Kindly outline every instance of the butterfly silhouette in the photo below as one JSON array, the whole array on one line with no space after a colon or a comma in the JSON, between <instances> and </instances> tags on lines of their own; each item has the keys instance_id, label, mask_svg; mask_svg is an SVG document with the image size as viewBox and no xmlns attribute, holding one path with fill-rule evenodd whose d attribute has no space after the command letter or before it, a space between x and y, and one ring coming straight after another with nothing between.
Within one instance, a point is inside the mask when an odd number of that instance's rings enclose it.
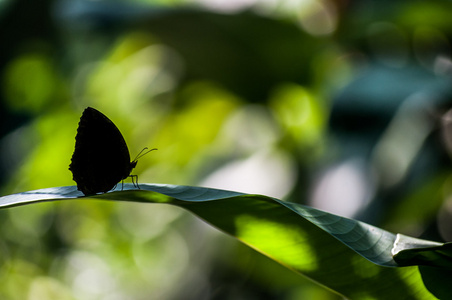
<instances>
[{"instance_id":1,"label":"butterfly silhouette","mask_svg":"<svg viewBox=\"0 0 452 300\"><path fill-rule=\"evenodd\" d=\"M80 119L79 125L77 130L75 148L69 168L73 175L73 179L77 184L77 188L86 195L107 192L115 187L119 181L122 181L128 177L132 177L132 183L139 189L137 175L130 175L131 171L136 167L138 159L156 148L143 152L149 148L144 148L137 156L134 160L130 161L129 151L126 143L120 131L110 119L100 112L92 107L88 107L84 111Z\"/></svg>"}]
</instances>

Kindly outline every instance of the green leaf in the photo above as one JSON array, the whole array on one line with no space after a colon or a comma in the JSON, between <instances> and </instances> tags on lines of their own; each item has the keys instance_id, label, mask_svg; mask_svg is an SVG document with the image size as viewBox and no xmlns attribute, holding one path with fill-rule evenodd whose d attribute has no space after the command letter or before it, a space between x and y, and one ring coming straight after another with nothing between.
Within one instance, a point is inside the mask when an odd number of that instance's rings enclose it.
<instances>
[{"instance_id":1,"label":"green leaf","mask_svg":"<svg viewBox=\"0 0 452 300\"><path fill-rule=\"evenodd\" d=\"M395 253L394 258L400 266L418 265L438 267L452 270L452 243L447 243L443 244L439 243L416 239L399 234L393 251Z\"/></svg>"},{"instance_id":2,"label":"green leaf","mask_svg":"<svg viewBox=\"0 0 452 300\"><path fill-rule=\"evenodd\" d=\"M37 190L6 196L0 198L0 208L22 205L45 201L64 200L87 198L122 201L167 203L185 208L214 226L294 271L309 278L326 287L351 299L436 299L431 293L451 296L446 285L438 285L434 278L438 272L428 272L422 275L417 266L399 267L403 265L412 265L419 262L407 256L407 249L423 248L422 254L432 247L436 251L440 244L393 234L379 228L354 220L345 218L311 208L307 206L286 202L260 195L251 195L228 191L197 187L148 184L140 184L141 190L134 190L132 184L126 184L124 190L86 197L72 186ZM422 280L434 282L428 291ZM428 265L428 259L423 263Z\"/></svg>"}]
</instances>

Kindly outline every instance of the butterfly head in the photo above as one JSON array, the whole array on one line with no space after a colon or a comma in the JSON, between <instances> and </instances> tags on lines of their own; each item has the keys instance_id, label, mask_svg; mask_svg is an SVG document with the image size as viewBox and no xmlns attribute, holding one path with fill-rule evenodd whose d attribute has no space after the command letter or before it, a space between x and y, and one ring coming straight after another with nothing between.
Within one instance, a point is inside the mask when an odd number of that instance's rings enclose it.
<instances>
[{"instance_id":1,"label":"butterfly head","mask_svg":"<svg viewBox=\"0 0 452 300\"><path fill-rule=\"evenodd\" d=\"M148 153L152 151L157 150L157 148L155 148L148 150L148 149L146 146L145 148L141 150L137 156L136 155L135 159L130 162L128 174L122 179L125 179L130 176L137 176L135 175L130 175L131 171L136 167L139 157L140 158ZM146 151L147 150L149 151ZM145 151L147 152L144 152Z\"/></svg>"}]
</instances>

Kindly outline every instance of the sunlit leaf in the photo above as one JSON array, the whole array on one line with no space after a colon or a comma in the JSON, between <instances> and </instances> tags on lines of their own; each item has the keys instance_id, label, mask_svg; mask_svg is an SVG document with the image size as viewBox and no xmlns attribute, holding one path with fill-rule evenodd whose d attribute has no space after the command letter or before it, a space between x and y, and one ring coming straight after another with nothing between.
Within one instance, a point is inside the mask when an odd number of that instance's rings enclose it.
<instances>
[{"instance_id":1,"label":"sunlit leaf","mask_svg":"<svg viewBox=\"0 0 452 300\"><path fill-rule=\"evenodd\" d=\"M98 199L121 201L167 203L185 208L214 226L296 272L309 278L326 287L351 299L435 299L422 281L434 281L435 274L421 274L417 266L402 267L392 255L397 253L407 265L412 265L403 253L404 249L434 247L441 246L436 243L397 235L355 220L345 218L314 209L310 207L286 202L260 195L250 195L229 191L195 187L167 185L141 184L141 190L133 190L133 184L126 184L124 190L84 198L73 186L37 190L1 197L0 206L2 208L53 200ZM431 292L449 295L445 285L430 288Z\"/></svg>"},{"instance_id":2,"label":"sunlit leaf","mask_svg":"<svg viewBox=\"0 0 452 300\"><path fill-rule=\"evenodd\" d=\"M452 243L447 243L443 244L430 242L430 245L427 241L421 240L418 242L412 238L401 235L399 235L393 252L395 253L394 258L399 265L420 265L433 266L443 268L452 269Z\"/></svg>"}]
</instances>

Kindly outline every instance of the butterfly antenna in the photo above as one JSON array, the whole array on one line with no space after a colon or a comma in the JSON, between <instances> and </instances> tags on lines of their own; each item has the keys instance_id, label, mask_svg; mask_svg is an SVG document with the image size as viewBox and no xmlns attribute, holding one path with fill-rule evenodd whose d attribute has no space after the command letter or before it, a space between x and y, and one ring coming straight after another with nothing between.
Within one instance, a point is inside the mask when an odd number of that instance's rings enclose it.
<instances>
[{"instance_id":1,"label":"butterfly antenna","mask_svg":"<svg viewBox=\"0 0 452 300\"><path fill-rule=\"evenodd\" d=\"M159 149L155 148L148 150L148 147L146 147L142 149L138 154L133 161L137 161L137 160L145 155L150 152L156 150L157 150ZM147 150L149 151L146 151ZM145 151L147 152L144 152Z\"/></svg>"}]
</instances>

